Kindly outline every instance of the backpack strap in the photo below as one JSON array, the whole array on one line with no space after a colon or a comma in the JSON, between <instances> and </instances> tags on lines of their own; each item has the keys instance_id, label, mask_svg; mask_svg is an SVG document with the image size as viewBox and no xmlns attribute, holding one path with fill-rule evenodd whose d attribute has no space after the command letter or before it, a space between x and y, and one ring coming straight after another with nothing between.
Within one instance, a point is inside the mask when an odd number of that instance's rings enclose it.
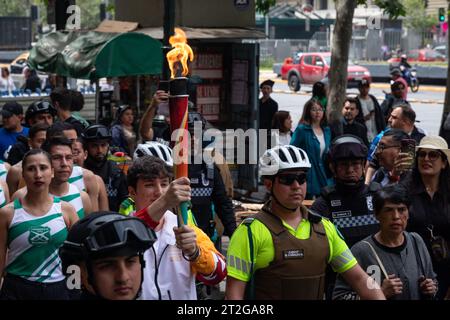
<instances>
[{"instance_id":1,"label":"backpack strap","mask_svg":"<svg viewBox=\"0 0 450 320\"><path fill-rule=\"evenodd\" d=\"M420 254L417 243L416 234L412 232L410 233L409 234L411 239L412 237L412 242L414 249L417 264L420 268L422 275L425 276L425 270Z\"/></svg>"},{"instance_id":2,"label":"backpack strap","mask_svg":"<svg viewBox=\"0 0 450 320\"><path fill-rule=\"evenodd\" d=\"M254 282L254 247L252 234L251 227L250 228L251 224L255 219L255 218L250 217L245 219L242 223L247 226L247 232L249 244L250 256L250 280L246 287L245 298L253 300L254 298L255 285Z\"/></svg>"},{"instance_id":3,"label":"backpack strap","mask_svg":"<svg viewBox=\"0 0 450 320\"><path fill-rule=\"evenodd\" d=\"M381 261L381 260L373 247L368 241L363 240L362 242L367 244L370 248L376 259L378 264L384 275L386 279L389 279L389 277L385 268Z\"/></svg>"}]
</instances>

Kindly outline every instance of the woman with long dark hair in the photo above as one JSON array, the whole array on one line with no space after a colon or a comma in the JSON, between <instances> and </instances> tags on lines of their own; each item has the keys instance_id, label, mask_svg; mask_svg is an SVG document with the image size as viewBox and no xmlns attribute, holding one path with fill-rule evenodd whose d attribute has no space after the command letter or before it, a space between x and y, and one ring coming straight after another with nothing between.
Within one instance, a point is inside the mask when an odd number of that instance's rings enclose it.
<instances>
[{"instance_id":1,"label":"woman with long dark hair","mask_svg":"<svg viewBox=\"0 0 450 320\"><path fill-rule=\"evenodd\" d=\"M134 130L134 115L132 107L128 105L123 105L118 108L117 113L117 117L115 122L111 128L111 132L112 138L111 145L114 149L115 146L115 151L120 151L125 153L132 158L136 145L136 134Z\"/></svg>"},{"instance_id":2,"label":"woman with long dark hair","mask_svg":"<svg viewBox=\"0 0 450 320\"><path fill-rule=\"evenodd\" d=\"M0 294L0 300L51 300L70 299L58 252L59 248L66 239L68 229L79 219L73 206L49 195L49 186L54 173L51 163L50 155L40 149L33 149L24 156L22 163L22 174L26 184L27 190L24 197L13 202L0 209L0 275L5 274Z\"/></svg>"},{"instance_id":3,"label":"woman with long dark hair","mask_svg":"<svg viewBox=\"0 0 450 320\"><path fill-rule=\"evenodd\" d=\"M272 129L278 129L279 131L279 145L286 145L290 144L290 142L292 134L292 119L289 112L287 111L277 111L274 115L272 122Z\"/></svg>"},{"instance_id":4,"label":"woman with long dark hair","mask_svg":"<svg viewBox=\"0 0 450 320\"><path fill-rule=\"evenodd\" d=\"M290 144L298 147L302 149L307 153L312 166L307 175L307 194L306 199L312 199L320 195L322 188L331 184L332 180L327 177L326 164L326 157L331 141L331 130L326 124L325 120L324 109L316 99L310 99L305 104L300 122L295 131L292 137Z\"/></svg>"},{"instance_id":5,"label":"woman with long dark hair","mask_svg":"<svg viewBox=\"0 0 450 320\"><path fill-rule=\"evenodd\" d=\"M327 89L328 91L326 84L323 82L319 81L315 83L314 82L312 89L312 98L316 99L322 106L326 111L327 103Z\"/></svg>"},{"instance_id":6,"label":"woman with long dark hair","mask_svg":"<svg viewBox=\"0 0 450 320\"><path fill-rule=\"evenodd\" d=\"M400 182L408 189L412 202L410 208L410 219L408 229L410 231L416 232L423 238L432 258L433 265L437 276L439 287L437 298L442 299L447 293L447 298L450 298L448 292L450 285L450 254L449 250L450 244L450 172L448 160L450 156L450 151L445 140L438 136L425 136L416 148L416 161L411 173L405 180Z\"/></svg>"}]
</instances>

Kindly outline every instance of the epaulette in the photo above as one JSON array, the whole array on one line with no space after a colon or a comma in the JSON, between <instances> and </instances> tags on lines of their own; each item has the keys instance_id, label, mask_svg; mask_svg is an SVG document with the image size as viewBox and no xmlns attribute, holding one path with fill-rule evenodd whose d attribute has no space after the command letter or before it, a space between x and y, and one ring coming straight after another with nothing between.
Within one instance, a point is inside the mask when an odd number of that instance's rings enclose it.
<instances>
[{"instance_id":1,"label":"epaulette","mask_svg":"<svg viewBox=\"0 0 450 320\"><path fill-rule=\"evenodd\" d=\"M374 193L375 192L380 191L382 187L380 183L373 181L369 184L369 191Z\"/></svg>"},{"instance_id":2,"label":"epaulette","mask_svg":"<svg viewBox=\"0 0 450 320\"><path fill-rule=\"evenodd\" d=\"M319 214L309 209L308 210L308 220L313 223L320 223L322 219L327 219L325 218Z\"/></svg>"},{"instance_id":3,"label":"epaulette","mask_svg":"<svg viewBox=\"0 0 450 320\"><path fill-rule=\"evenodd\" d=\"M330 186L326 186L322 188L321 193L322 196L327 197L332 193L335 192L336 189L334 185Z\"/></svg>"},{"instance_id":4,"label":"epaulette","mask_svg":"<svg viewBox=\"0 0 450 320\"><path fill-rule=\"evenodd\" d=\"M251 224L251 223L256 219L252 217L248 217L246 218L242 221L242 225L243 224L247 226L250 226Z\"/></svg>"}]
</instances>

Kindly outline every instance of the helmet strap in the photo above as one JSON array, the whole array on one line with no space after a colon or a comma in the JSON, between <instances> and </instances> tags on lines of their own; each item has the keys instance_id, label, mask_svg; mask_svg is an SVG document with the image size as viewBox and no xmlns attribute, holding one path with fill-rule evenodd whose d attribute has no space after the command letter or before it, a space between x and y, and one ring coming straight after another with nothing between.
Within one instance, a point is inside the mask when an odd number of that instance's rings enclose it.
<instances>
[{"instance_id":1,"label":"helmet strap","mask_svg":"<svg viewBox=\"0 0 450 320\"><path fill-rule=\"evenodd\" d=\"M272 180L272 184L270 194L273 199L274 199L276 203L284 209L293 212L294 212L299 208L289 208L285 206L278 200L273 191L273 186L275 182L275 176Z\"/></svg>"}]
</instances>

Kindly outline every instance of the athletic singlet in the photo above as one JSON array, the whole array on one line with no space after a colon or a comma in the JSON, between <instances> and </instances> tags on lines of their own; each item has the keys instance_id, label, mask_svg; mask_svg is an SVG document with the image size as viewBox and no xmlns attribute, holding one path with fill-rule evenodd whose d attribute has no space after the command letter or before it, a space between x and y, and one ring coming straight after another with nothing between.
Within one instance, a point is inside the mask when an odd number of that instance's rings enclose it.
<instances>
[{"instance_id":1,"label":"athletic singlet","mask_svg":"<svg viewBox=\"0 0 450 320\"><path fill-rule=\"evenodd\" d=\"M65 240L68 232L63 216L61 208L61 203L58 198L54 198L53 205L45 215L37 217L26 212L17 198L14 202L14 215L8 230L8 235L7 239L8 251L6 272L23 278L27 280L42 283L49 283L61 281L65 278L62 272L61 260L58 254L58 250Z\"/></svg>"},{"instance_id":2,"label":"athletic singlet","mask_svg":"<svg viewBox=\"0 0 450 320\"><path fill-rule=\"evenodd\" d=\"M84 207L83 204L80 192L78 188L78 187L73 184L69 184L69 190L65 195L61 196L50 194L54 197L56 197L63 201L64 201L70 204L74 207L79 218L80 219L82 219L85 215Z\"/></svg>"},{"instance_id":3,"label":"athletic singlet","mask_svg":"<svg viewBox=\"0 0 450 320\"><path fill-rule=\"evenodd\" d=\"M79 166L73 166L73 169L68 181L70 184L74 184L80 191L86 191L86 190L83 177L83 168Z\"/></svg>"}]
</instances>

